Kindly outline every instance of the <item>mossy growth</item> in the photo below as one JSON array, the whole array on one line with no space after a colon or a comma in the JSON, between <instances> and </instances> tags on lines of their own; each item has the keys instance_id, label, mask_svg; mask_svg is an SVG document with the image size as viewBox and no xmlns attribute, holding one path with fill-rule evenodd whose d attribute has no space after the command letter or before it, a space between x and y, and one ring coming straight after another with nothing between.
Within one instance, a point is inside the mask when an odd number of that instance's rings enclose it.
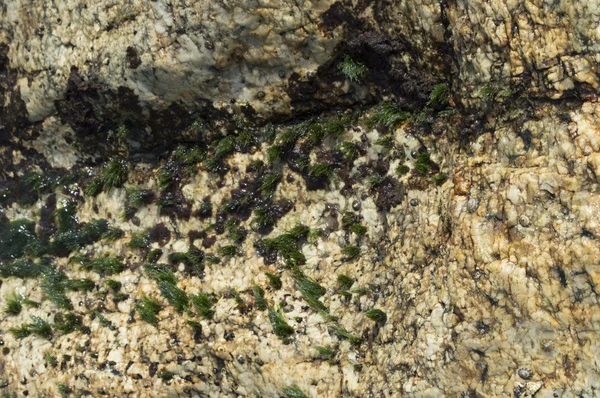
<instances>
[{"instance_id":1,"label":"mossy growth","mask_svg":"<svg viewBox=\"0 0 600 398\"><path fill-rule=\"evenodd\" d=\"M265 208L256 208L253 212L254 216L251 223L252 228L257 231L263 231L275 225L276 219L272 213L272 212Z\"/></svg>"},{"instance_id":2,"label":"mossy growth","mask_svg":"<svg viewBox=\"0 0 600 398\"><path fill-rule=\"evenodd\" d=\"M99 308L94 308L91 313L92 315L92 319L98 319L99 323L103 326L109 328L109 330L116 330L116 329L110 320L107 319Z\"/></svg>"},{"instance_id":3,"label":"mossy growth","mask_svg":"<svg viewBox=\"0 0 600 398\"><path fill-rule=\"evenodd\" d=\"M307 236L307 241L314 244L315 242L321 238L325 238L326 234L325 230L321 228L315 228L310 230Z\"/></svg>"},{"instance_id":4,"label":"mossy growth","mask_svg":"<svg viewBox=\"0 0 600 398\"><path fill-rule=\"evenodd\" d=\"M157 187L161 190L165 190L169 188L174 182L174 177L172 171L166 168L162 167L157 171L156 175Z\"/></svg>"},{"instance_id":5,"label":"mossy growth","mask_svg":"<svg viewBox=\"0 0 600 398\"><path fill-rule=\"evenodd\" d=\"M349 231L357 235L358 236L362 236L366 235L367 231L367 228L364 226L358 223L354 223L356 224L351 225L349 229Z\"/></svg>"},{"instance_id":6,"label":"mossy growth","mask_svg":"<svg viewBox=\"0 0 600 398\"><path fill-rule=\"evenodd\" d=\"M173 306L176 311L180 313L189 308L189 299L186 293L181 289L174 284L167 281L159 281L158 286L162 296Z\"/></svg>"},{"instance_id":7,"label":"mossy growth","mask_svg":"<svg viewBox=\"0 0 600 398\"><path fill-rule=\"evenodd\" d=\"M156 248L155 249L151 249L146 256L146 262L149 263L157 263L157 262L160 258L164 252L160 249Z\"/></svg>"},{"instance_id":8,"label":"mossy growth","mask_svg":"<svg viewBox=\"0 0 600 398\"><path fill-rule=\"evenodd\" d=\"M222 159L234 153L235 149L236 141L236 137L230 135L218 141L213 150L214 156L217 159Z\"/></svg>"},{"instance_id":9,"label":"mossy growth","mask_svg":"<svg viewBox=\"0 0 600 398\"><path fill-rule=\"evenodd\" d=\"M110 191L113 188L118 188L122 187L127 180L128 176L128 166L127 162L123 159L119 158L112 158L108 163L104 165L101 175L103 186L103 190L106 192Z\"/></svg>"},{"instance_id":10,"label":"mossy growth","mask_svg":"<svg viewBox=\"0 0 600 398\"><path fill-rule=\"evenodd\" d=\"M238 246L234 245L225 245L227 246L223 246L218 249L218 254L222 257L232 257L237 255L238 253Z\"/></svg>"},{"instance_id":11,"label":"mossy growth","mask_svg":"<svg viewBox=\"0 0 600 398\"><path fill-rule=\"evenodd\" d=\"M101 193L103 188L103 183L101 177L97 176L89 180L86 185L83 189L84 194L87 196L94 197Z\"/></svg>"},{"instance_id":12,"label":"mossy growth","mask_svg":"<svg viewBox=\"0 0 600 398\"><path fill-rule=\"evenodd\" d=\"M320 163L318 163L311 166L308 174L309 174L310 177L321 178L329 178L333 176L334 174L334 170L332 166L328 164Z\"/></svg>"},{"instance_id":13,"label":"mossy growth","mask_svg":"<svg viewBox=\"0 0 600 398\"><path fill-rule=\"evenodd\" d=\"M6 278L9 277L16 277L21 279L38 277L47 267L47 260L44 258L35 262L28 259L20 259L9 262L0 262L0 277Z\"/></svg>"},{"instance_id":14,"label":"mossy growth","mask_svg":"<svg viewBox=\"0 0 600 398\"><path fill-rule=\"evenodd\" d=\"M44 358L50 367L56 368L58 365L58 361L56 357L47 352L44 354Z\"/></svg>"},{"instance_id":15,"label":"mossy growth","mask_svg":"<svg viewBox=\"0 0 600 398\"><path fill-rule=\"evenodd\" d=\"M414 168L417 172L419 175L424 176L428 174L430 172L431 168L431 163L430 156L429 152L423 152L418 154L416 159L414 163Z\"/></svg>"},{"instance_id":16,"label":"mossy growth","mask_svg":"<svg viewBox=\"0 0 600 398\"><path fill-rule=\"evenodd\" d=\"M278 145L273 145L267 149L267 159L270 164L272 164L281 159L284 151L282 146Z\"/></svg>"},{"instance_id":17,"label":"mossy growth","mask_svg":"<svg viewBox=\"0 0 600 398\"><path fill-rule=\"evenodd\" d=\"M372 175L374 176L370 177L369 182L370 189L373 190L380 186L383 181L383 177L379 175Z\"/></svg>"},{"instance_id":18,"label":"mossy growth","mask_svg":"<svg viewBox=\"0 0 600 398\"><path fill-rule=\"evenodd\" d=\"M267 277L269 281L270 286L275 290L278 290L282 288L282 283L281 278L277 275L270 273L266 272L265 274Z\"/></svg>"},{"instance_id":19,"label":"mossy growth","mask_svg":"<svg viewBox=\"0 0 600 398\"><path fill-rule=\"evenodd\" d=\"M165 382L169 382L170 381L174 378L175 374L175 373L168 371L161 371L157 373L157 377L161 379Z\"/></svg>"},{"instance_id":20,"label":"mossy growth","mask_svg":"<svg viewBox=\"0 0 600 398\"><path fill-rule=\"evenodd\" d=\"M342 274L338 275L337 280L338 284L342 290L349 290L354 283L355 281L354 279L346 275Z\"/></svg>"},{"instance_id":21,"label":"mossy growth","mask_svg":"<svg viewBox=\"0 0 600 398\"><path fill-rule=\"evenodd\" d=\"M450 99L450 93L449 86L445 83L441 83L434 86L429 96L427 104L429 106L443 106L447 105Z\"/></svg>"},{"instance_id":22,"label":"mossy growth","mask_svg":"<svg viewBox=\"0 0 600 398\"><path fill-rule=\"evenodd\" d=\"M92 291L95 287L95 282L87 278L79 278L81 279L69 280L67 286L69 290L76 291Z\"/></svg>"},{"instance_id":23,"label":"mossy growth","mask_svg":"<svg viewBox=\"0 0 600 398\"><path fill-rule=\"evenodd\" d=\"M344 141L337 146L337 149L341 151L344 155L345 160L349 162L354 160L358 158L360 154L358 148L357 144L349 141Z\"/></svg>"},{"instance_id":24,"label":"mossy growth","mask_svg":"<svg viewBox=\"0 0 600 398\"><path fill-rule=\"evenodd\" d=\"M349 245L342 248L341 252L343 255L345 261L348 261L353 260L359 257L361 252L359 247L353 245Z\"/></svg>"},{"instance_id":25,"label":"mossy growth","mask_svg":"<svg viewBox=\"0 0 600 398\"><path fill-rule=\"evenodd\" d=\"M368 121L368 124L373 127L384 126L390 128L394 128L400 123L411 119L411 114L400 109L394 104L388 101L384 101L375 108Z\"/></svg>"},{"instance_id":26,"label":"mossy growth","mask_svg":"<svg viewBox=\"0 0 600 398\"><path fill-rule=\"evenodd\" d=\"M82 318L70 312L68 313L60 313L55 315L53 327L59 332L63 334L68 334L73 332L79 330L85 329L82 323Z\"/></svg>"},{"instance_id":27,"label":"mossy growth","mask_svg":"<svg viewBox=\"0 0 600 398\"><path fill-rule=\"evenodd\" d=\"M74 262L79 264L82 270L89 271L93 271L99 274L108 275L116 274L122 272L124 268L123 259L122 257L112 257L108 255L91 259L86 257L85 255L78 255L71 257L70 262Z\"/></svg>"},{"instance_id":28,"label":"mossy growth","mask_svg":"<svg viewBox=\"0 0 600 398\"><path fill-rule=\"evenodd\" d=\"M0 259L13 260L21 257L36 245L37 241L37 236L35 232L35 223L29 220L23 219L18 219L5 224L0 223Z\"/></svg>"},{"instance_id":29,"label":"mossy growth","mask_svg":"<svg viewBox=\"0 0 600 398\"><path fill-rule=\"evenodd\" d=\"M188 320L187 323L191 328L194 332L202 332L202 327L201 323L196 321L190 320Z\"/></svg>"},{"instance_id":30,"label":"mossy growth","mask_svg":"<svg viewBox=\"0 0 600 398\"><path fill-rule=\"evenodd\" d=\"M184 165L189 166L203 162L206 158L206 152L201 148L197 146L189 147L183 145L179 145L174 152L173 155L174 158L182 162Z\"/></svg>"},{"instance_id":31,"label":"mossy growth","mask_svg":"<svg viewBox=\"0 0 600 398\"><path fill-rule=\"evenodd\" d=\"M359 222L359 217L357 214L350 212L345 212L342 216L342 226L344 229L348 229L353 225Z\"/></svg>"},{"instance_id":32,"label":"mossy growth","mask_svg":"<svg viewBox=\"0 0 600 398\"><path fill-rule=\"evenodd\" d=\"M155 198L154 191L137 188L128 188L126 191L126 201L124 214L124 218L126 219L134 215L137 210L144 206L149 205Z\"/></svg>"},{"instance_id":33,"label":"mossy growth","mask_svg":"<svg viewBox=\"0 0 600 398\"><path fill-rule=\"evenodd\" d=\"M69 174L61 176L49 174L50 173L28 173L22 178L23 187L30 191L34 192L38 195L52 193L57 187L70 185L76 181L76 174Z\"/></svg>"},{"instance_id":34,"label":"mossy growth","mask_svg":"<svg viewBox=\"0 0 600 398\"><path fill-rule=\"evenodd\" d=\"M332 325L330 328L331 330L338 338L348 340L351 344L355 345L359 345L362 341L359 337L355 336L344 328L336 325Z\"/></svg>"},{"instance_id":35,"label":"mossy growth","mask_svg":"<svg viewBox=\"0 0 600 398\"><path fill-rule=\"evenodd\" d=\"M16 328L9 328L10 331L16 338L21 339L33 335L43 338L47 339L51 339L53 334L51 325L48 322L37 316L32 315L31 318L32 322L27 324L22 325Z\"/></svg>"},{"instance_id":36,"label":"mossy growth","mask_svg":"<svg viewBox=\"0 0 600 398\"><path fill-rule=\"evenodd\" d=\"M225 223L225 227L228 233L229 238L235 243L239 244L243 242L247 235L247 232L245 228L239 226L239 222L235 219L230 219Z\"/></svg>"},{"instance_id":37,"label":"mossy growth","mask_svg":"<svg viewBox=\"0 0 600 398\"><path fill-rule=\"evenodd\" d=\"M44 298L50 301L60 308L68 309L72 309L72 303L66 295L67 288L69 287L69 280L63 272L53 269L47 269L42 275L40 286L44 294Z\"/></svg>"},{"instance_id":38,"label":"mossy growth","mask_svg":"<svg viewBox=\"0 0 600 398\"><path fill-rule=\"evenodd\" d=\"M260 286L255 283L253 283L253 288L252 288L254 299L255 297L256 308L262 311L266 310L267 308L267 302L265 296L265 292Z\"/></svg>"},{"instance_id":39,"label":"mossy growth","mask_svg":"<svg viewBox=\"0 0 600 398\"><path fill-rule=\"evenodd\" d=\"M140 319L158 328L158 319L157 314L161 311L162 307L159 302L150 298L144 295L135 305L136 312L139 314Z\"/></svg>"},{"instance_id":40,"label":"mossy growth","mask_svg":"<svg viewBox=\"0 0 600 398\"><path fill-rule=\"evenodd\" d=\"M321 346L315 346L315 348L321 358L330 362L331 364L334 360L336 355L335 351L329 348Z\"/></svg>"},{"instance_id":41,"label":"mossy growth","mask_svg":"<svg viewBox=\"0 0 600 398\"><path fill-rule=\"evenodd\" d=\"M410 169L409 167L403 164L400 164L396 169L396 173L401 177L409 173Z\"/></svg>"},{"instance_id":42,"label":"mossy growth","mask_svg":"<svg viewBox=\"0 0 600 398\"><path fill-rule=\"evenodd\" d=\"M148 277L157 283L162 296L174 307L177 312L181 312L189 308L189 299L186 293L181 289L177 287L177 280L174 273L165 265L157 264L149 264L144 267Z\"/></svg>"},{"instance_id":43,"label":"mossy growth","mask_svg":"<svg viewBox=\"0 0 600 398\"><path fill-rule=\"evenodd\" d=\"M299 388L296 386L290 386L286 387L283 387L281 391L285 398L308 398L306 394Z\"/></svg>"},{"instance_id":44,"label":"mossy growth","mask_svg":"<svg viewBox=\"0 0 600 398\"><path fill-rule=\"evenodd\" d=\"M198 315L205 319L212 319L216 311L213 308L214 302L212 298L208 295L204 293L200 292L189 296L192 304L198 313Z\"/></svg>"},{"instance_id":45,"label":"mossy growth","mask_svg":"<svg viewBox=\"0 0 600 398\"><path fill-rule=\"evenodd\" d=\"M56 385L58 392L64 395L71 394L73 391L73 389L65 384L61 383L56 383Z\"/></svg>"},{"instance_id":46,"label":"mossy growth","mask_svg":"<svg viewBox=\"0 0 600 398\"><path fill-rule=\"evenodd\" d=\"M139 232L132 236L128 244L129 247L133 249L149 249L150 247L150 237L148 233L146 232Z\"/></svg>"},{"instance_id":47,"label":"mossy growth","mask_svg":"<svg viewBox=\"0 0 600 398\"><path fill-rule=\"evenodd\" d=\"M146 273L149 278L157 282L167 282L171 284L177 284L177 279L175 275L171 269L167 265L163 264L149 264L144 267Z\"/></svg>"},{"instance_id":48,"label":"mossy growth","mask_svg":"<svg viewBox=\"0 0 600 398\"><path fill-rule=\"evenodd\" d=\"M496 95L496 93L494 89L491 85L486 85L480 89L479 94L484 100L490 101L494 99Z\"/></svg>"},{"instance_id":49,"label":"mossy growth","mask_svg":"<svg viewBox=\"0 0 600 398\"><path fill-rule=\"evenodd\" d=\"M82 226L74 226L70 229L56 234L50 245L50 250L53 254L61 256L66 256L71 252L100 240L109 229L108 221L104 220L97 220L95 219Z\"/></svg>"},{"instance_id":50,"label":"mossy growth","mask_svg":"<svg viewBox=\"0 0 600 398\"><path fill-rule=\"evenodd\" d=\"M296 267L292 269L292 277L294 280L298 289L309 306L318 312L327 319L333 319L329 314L329 309L318 299L326 293L326 289L319 284L316 280L307 276L299 269Z\"/></svg>"},{"instance_id":51,"label":"mossy growth","mask_svg":"<svg viewBox=\"0 0 600 398\"><path fill-rule=\"evenodd\" d=\"M121 282L117 281L113 279L107 279L105 282L105 284L111 291L116 292L120 290L122 286Z\"/></svg>"},{"instance_id":52,"label":"mossy growth","mask_svg":"<svg viewBox=\"0 0 600 398\"><path fill-rule=\"evenodd\" d=\"M272 143L275 139L277 134L277 130L275 126L271 123L268 123L260 129L260 134L262 138L262 141L268 143Z\"/></svg>"},{"instance_id":53,"label":"mossy growth","mask_svg":"<svg viewBox=\"0 0 600 398\"><path fill-rule=\"evenodd\" d=\"M196 212L196 215L202 218L207 218L211 216L212 214L213 205L212 204L209 200L204 200Z\"/></svg>"},{"instance_id":54,"label":"mossy growth","mask_svg":"<svg viewBox=\"0 0 600 398\"><path fill-rule=\"evenodd\" d=\"M55 217L58 232L64 232L69 231L78 226L77 207L76 202L72 200L66 200L62 202L62 206L56 210L54 215Z\"/></svg>"},{"instance_id":55,"label":"mossy growth","mask_svg":"<svg viewBox=\"0 0 600 398\"><path fill-rule=\"evenodd\" d=\"M368 69L363 63L358 62L354 60L349 56L345 56L339 67L343 74L346 78L352 81L359 82L362 76L367 73Z\"/></svg>"},{"instance_id":56,"label":"mossy growth","mask_svg":"<svg viewBox=\"0 0 600 398\"><path fill-rule=\"evenodd\" d=\"M433 182L437 185L441 185L445 182L447 181L447 176L444 174L439 174L432 177L432 182Z\"/></svg>"},{"instance_id":57,"label":"mossy growth","mask_svg":"<svg viewBox=\"0 0 600 398\"><path fill-rule=\"evenodd\" d=\"M113 242L117 240L122 238L124 235L124 231L118 228L110 227L102 234L101 239L109 242Z\"/></svg>"},{"instance_id":58,"label":"mossy growth","mask_svg":"<svg viewBox=\"0 0 600 398\"><path fill-rule=\"evenodd\" d=\"M389 136L384 136L377 139L374 144L378 145L387 150L391 150L394 146L394 142L393 137L388 135Z\"/></svg>"},{"instance_id":59,"label":"mossy growth","mask_svg":"<svg viewBox=\"0 0 600 398\"><path fill-rule=\"evenodd\" d=\"M13 315L19 315L22 310L22 304L23 298L19 293L13 292L5 296L6 306L4 310L7 313Z\"/></svg>"},{"instance_id":60,"label":"mossy growth","mask_svg":"<svg viewBox=\"0 0 600 398\"><path fill-rule=\"evenodd\" d=\"M379 324L385 324L387 320L387 316L386 313L381 310L377 309L371 309L365 312L365 316Z\"/></svg>"},{"instance_id":61,"label":"mossy growth","mask_svg":"<svg viewBox=\"0 0 600 398\"><path fill-rule=\"evenodd\" d=\"M263 198L268 198L272 196L275 192L278 184L282 176L274 174L268 173L260 177L260 190Z\"/></svg>"},{"instance_id":62,"label":"mossy growth","mask_svg":"<svg viewBox=\"0 0 600 398\"><path fill-rule=\"evenodd\" d=\"M284 318L280 310L276 310L270 307L268 309L268 317L271 324L274 332L281 340L288 341L289 337L294 334L294 328L290 326Z\"/></svg>"},{"instance_id":63,"label":"mossy growth","mask_svg":"<svg viewBox=\"0 0 600 398\"><path fill-rule=\"evenodd\" d=\"M183 263L187 261L187 254L182 252L173 252L175 253L171 253L168 255L168 259L169 263L174 264L178 264Z\"/></svg>"},{"instance_id":64,"label":"mossy growth","mask_svg":"<svg viewBox=\"0 0 600 398\"><path fill-rule=\"evenodd\" d=\"M287 266L291 267L304 264L306 263L306 258L298 248L300 240L306 237L309 231L309 228L301 224L299 224L287 232L275 238L262 240L267 250L275 251L281 255L285 261Z\"/></svg>"}]
</instances>

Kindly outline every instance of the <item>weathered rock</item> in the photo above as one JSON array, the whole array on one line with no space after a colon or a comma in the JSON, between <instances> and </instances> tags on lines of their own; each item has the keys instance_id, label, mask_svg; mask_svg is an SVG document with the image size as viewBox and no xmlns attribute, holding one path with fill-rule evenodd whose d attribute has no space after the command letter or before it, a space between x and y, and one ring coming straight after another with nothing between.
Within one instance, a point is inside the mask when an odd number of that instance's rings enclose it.
<instances>
[{"instance_id":1,"label":"weathered rock","mask_svg":"<svg viewBox=\"0 0 600 398\"><path fill-rule=\"evenodd\" d=\"M72 333L61 333L55 324L66 316L39 280L11 277L6 253L0 253L0 303L3 309L14 292L40 303L39 307L24 305L20 313L0 312L1 392L50 397L70 388L75 394L157 396L274 396L293 384L312 397L416 396L592 396L598 389L598 286L600 139L597 65L598 1L518 1L280 2L102 1L27 2L15 0L0 5L0 243L15 241L7 222L24 218L36 221L36 235L54 242L59 231L54 214L68 199L77 204L76 225L102 218L125 233L113 241L98 240L50 256L49 264L73 279L90 278L93 290L65 292L83 326ZM373 107L359 123L347 113L315 121L328 132L303 123L299 139L277 122L301 115L378 101L384 96L414 116L407 122L371 128ZM214 317L200 317L194 307L177 311L162 286L142 267L149 262L167 263L185 294L208 293L214 295ZM298 244L307 262L297 267L324 288L321 296L311 302L292 263L266 242L300 223L311 230ZM82 193L105 169L90 170L83 166L108 155L125 157L130 172L125 185L96 195ZM107 276L77 266L76 252L94 258L123 255L124 271L110 277L122 285L116 291L106 285ZM33 314L53 324L53 337L20 336L17 328L32 321ZM345 79L338 66L347 54L370 69L358 82ZM138 304L147 295L161 303L156 327L141 320ZM278 308L292 330L284 339L275 335L272 313L260 309L261 293L267 307ZM431 89L439 82L449 83L452 98L448 105L427 105ZM158 201L139 205L130 216L132 187L153 191ZM31 180L30 172L64 175L73 167L77 182ZM206 251L201 267L184 256L193 245ZM415 166L424 147L432 155L420 171ZM150 235L132 249L130 239L146 231ZM259 228L258 217L275 219L268 229ZM20 251L33 258L38 247L23 245ZM369 309L381 309L386 317L366 317ZM219 151L228 154L214 163L205 161ZM281 275L280 287L264 273ZM184 151L196 144L203 155ZM306 189L312 178L318 178L318 187ZM258 128L270 120L276 129ZM387 136L391 147L375 142ZM148 255L145 245L161 250ZM130 135L118 136L123 124Z\"/></svg>"}]
</instances>

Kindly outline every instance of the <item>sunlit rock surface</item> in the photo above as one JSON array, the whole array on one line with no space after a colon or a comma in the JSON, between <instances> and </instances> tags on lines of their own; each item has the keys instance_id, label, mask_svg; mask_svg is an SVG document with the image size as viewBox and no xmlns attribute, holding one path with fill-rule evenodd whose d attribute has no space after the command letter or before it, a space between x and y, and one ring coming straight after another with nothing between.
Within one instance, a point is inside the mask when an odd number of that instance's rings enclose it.
<instances>
[{"instance_id":1,"label":"sunlit rock surface","mask_svg":"<svg viewBox=\"0 0 600 398\"><path fill-rule=\"evenodd\" d=\"M29 2L14 0L0 4L0 196L0 272L0 306L6 309L14 292L38 303L39 307L23 303L20 313L0 312L0 384L3 393L33 396L85 395L136 396L285 396L285 388L295 386L309 397L596 396L598 389L598 286L600 138L597 100L598 2L495 1L419 2L204 2L168 1ZM47 250L48 266L63 271L70 280L90 278L96 286L89 292L66 290L71 310L51 301L42 279L9 277L9 220L32 219L38 241L56 242L61 226L54 212L68 201L76 203L75 232L96 218L124 231L116 240L95 239L65 253ZM156 262L168 264L185 296L206 292L214 299L214 317L202 317L192 304L178 312L146 269L149 248L130 248L131 237L147 231L151 248L163 250ZM298 243L306 264L293 264L264 250L264 240L278 237L300 223L311 229ZM121 159L129 166L126 181L93 196L88 190L110 159ZM125 270L110 276L81 268L75 256L122 256ZM277 337L268 310L261 309L255 285L263 289L267 307L277 310L293 331L289 337ZM15 329L32 322L32 314L52 324L52 336L19 336ZM145 295L161 304L157 327L141 319L137 305ZM324 288L317 305L302 294L297 268ZM384 99L412 117L408 121L376 122ZM187 252L193 245L206 254L199 271L168 255ZM369 68L359 79L348 79L339 68L346 55ZM132 210L127 192L135 188L150 190L154 196ZM31 174L74 176L49 187L38 182L32 189ZM81 324L68 334L57 327L66 312L81 316ZM272 228L257 228L257 221L266 209L274 218ZM376 323L364 313L372 309L383 310L388 320ZM446 86L449 98L433 102L431 92ZM266 272L281 276L281 290L270 285ZM352 277L352 286L340 285L339 275ZM108 278L122 283L116 291L105 284ZM232 237L241 227L248 234L241 240ZM30 246L22 257L38 261ZM350 259L348 248L356 247L360 254ZM195 147L203 154L193 158L188 151ZM331 349L329 358L316 347Z\"/></svg>"}]
</instances>

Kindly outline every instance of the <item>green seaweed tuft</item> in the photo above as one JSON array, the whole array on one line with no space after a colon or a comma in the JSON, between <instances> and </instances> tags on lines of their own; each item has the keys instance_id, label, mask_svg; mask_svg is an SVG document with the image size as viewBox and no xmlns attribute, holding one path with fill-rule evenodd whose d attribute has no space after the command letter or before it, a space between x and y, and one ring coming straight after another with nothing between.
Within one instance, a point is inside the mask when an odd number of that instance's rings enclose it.
<instances>
[{"instance_id":1,"label":"green seaweed tuft","mask_svg":"<svg viewBox=\"0 0 600 398\"><path fill-rule=\"evenodd\" d=\"M255 299L256 305L257 308L262 311L267 309L267 302L265 298L265 293L263 289L258 285L255 283L253 283L253 294Z\"/></svg>"},{"instance_id":2,"label":"green seaweed tuft","mask_svg":"<svg viewBox=\"0 0 600 398\"><path fill-rule=\"evenodd\" d=\"M23 298L19 293L13 292L5 296L6 306L4 311L9 314L14 315L19 315L22 310L22 304Z\"/></svg>"},{"instance_id":3,"label":"green seaweed tuft","mask_svg":"<svg viewBox=\"0 0 600 398\"><path fill-rule=\"evenodd\" d=\"M422 176L428 174L431 168L431 163L430 156L429 152L423 152L418 154L416 159L414 165L415 170Z\"/></svg>"},{"instance_id":4,"label":"green seaweed tuft","mask_svg":"<svg viewBox=\"0 0 600 398\"><path fill-rule=\"evenodd\" d=\"M349 56L345 56L339 67L346 78L350 80L355 82L359 82L362 76L367 73L368 69L363 63L358 62L354 60Z\"/></svg>"},{"instance_id":5,"label":"green seaweed tuft","mask_svg":"<svg viewBox=\"0 0 600 398\"><path fill-rule=\"evenodd\" d=\"M344 260L347 261L353 260L359 257L360 255L360 248L356 246L352 245L349 245L342 248L341 252L344 256Z\"/></svg>"},{"instance_id":6,"label":"green seaweed tuft","mask_svg":"<svg viewBox=\"0 0 600 398\"><path fill-rule=\"evenodd\" d=\"M41 318L37 316L31 315L32 322L27 324L22 325L19 327L9 329L12 334L17 338L20 339L33 335L47 339L50 339L52 336L52 328L50 324Z\"/></svg>"},{"instance_id":7,"label":"green seaweed tuft","mask_svg":"<svg viewBox=\"0 0 600 398\"><path fill-rule=\"evenodd\" d=\"M449 87L446 83L442 83L434 86L429 96L427 104L429 106L439 105L443 106L449 103L450 97Z\"/></svg>"},{"instance_id":8,"label":"green seaweed tuft","mask_svg":"<svg viewBox=\"0 0 600 398\"><path fill-rule=\"evenodd\" d=\"M296 386L288 386L283 388L282 389L282 393L284 394L285 398L308 398L308 396L300 389Z\"/></svg>"},{"instance_id":9,"label":"green seaweed tuft","mask_svg":"<svg viewBox=\"0 0 600 398\"><path fill-rule=\"evenodd\" d=\"M67 289L69 281L67 277L63 272L53 269L47 269L42 275L40 286L44 294L45 299L49 300L60 308L68 309L72 309L72 304L65 293Z\"/></svg>"},{"instance_id":10,"label":"green seaweed tuft","mask_svg":"<svg viewBox=\"0 0 600 398\"><path fill-rule=\"evenodd\" d=\"M122 159L118 158L112 158L108 163L104 165L101 176L104 191L107 192L114 188L121 188L126 181L128 177L128 165L126 161Z\"/></svg>"},{"instance_id":11,"label":"green seaweed tuft","mask_svg":"<svg viewBox=\"0 0 600 398\"><path fill-rule=\"evenodd\" d=\"M281 312L270 307L268 309L268 317L273 328L274 333L281 339L285 341L294 334L294 328L290 326L284 318Z\"/></svg>"},{"instance_id":12,"label":"green seaweed tuft","mask_svg":"<svg viewBox=\"0 0 600 398\"><path fill-rule=\"evenodd\" d=\"M158 328L158 314L162 308L160 304L156 301L144 295L135 305L136 310L140 317L140 319Z\"/></svg>"},{"instance_id":13,"label":"green seaweed tuft","mask_svg":"<svg viewBox=\"0 0 600 398\"><path fill-rule=\"evenodd\" d=\"M367 311L366 310L365 314L368 318L378 323L379 324L385 324L387 320L387 316L386 313L381 310L377 309L371 309Z\"/></svg>"},{"instance_id":14,"label":"green seaweed tuft","mask_svg":"<svg viewBox=\"0 0 600 398\"><path fill-rule=\"evenodd\" d=\"M135 249L146 249L150 248L150 237L148 233L144 232L139 232L131 237L130 241L128 244L129 247Z\"/></svg>"},{"instance_id":15,"label":"green seaweed tuft","mask_svg":"<svg viewBox=\"0 0 600 398\"><path fill-rule=\"evenodd\" d=\"M334 334L338 336L338 338L348 340L351 344L355 345L359 345L362 341L359 337L355 336L349 332L344 328L336 325L331 326L331 328Z\"/></svg>"},{"instance_id":16,"label":"green seaweed tuft","mask_svg":"<svg viewBox=\"0 0 600 398\"><path fill-rule=\"evenodd\" d=\"M278 290L282 288L282 283L281 278L277 275L270 273L266 272L265 274L269 280L269 284L274 290Z\"/></svg>"},{"instance_id":17,"label":"green seaweed tuft","mask_svg":"<svg viewBox=\"0 0 600 398\"><path fill-rule=\"evenodd\" d=\"M197 311L199 316L205 319L212 319L216 311L213 308L213 301L211 297L204 293L200 292L194 295L190 295L190 300L192 304Z\"/></svg>"}]
</instances>

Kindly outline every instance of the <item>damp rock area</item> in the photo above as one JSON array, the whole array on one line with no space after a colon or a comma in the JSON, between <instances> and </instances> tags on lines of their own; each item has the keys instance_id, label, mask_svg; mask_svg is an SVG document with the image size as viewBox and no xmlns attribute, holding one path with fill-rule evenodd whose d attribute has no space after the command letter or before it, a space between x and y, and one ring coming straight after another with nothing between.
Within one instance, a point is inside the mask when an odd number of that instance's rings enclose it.
<instances>
[{"instance_id":1,"label":"damp rock area","mask_svg":"<svg viewBox=\"0 0 600 398\"><path fill-rule=\"evenodd\" d=\"M597 336L600 235L600 105L598 101L598 20L600 4L595 1L334 1L292 2L68 0L54 2L7 0L0 5L0 392L4 397L496 397L594 397L600 389Z\"/></svg>"}]
</instances>

